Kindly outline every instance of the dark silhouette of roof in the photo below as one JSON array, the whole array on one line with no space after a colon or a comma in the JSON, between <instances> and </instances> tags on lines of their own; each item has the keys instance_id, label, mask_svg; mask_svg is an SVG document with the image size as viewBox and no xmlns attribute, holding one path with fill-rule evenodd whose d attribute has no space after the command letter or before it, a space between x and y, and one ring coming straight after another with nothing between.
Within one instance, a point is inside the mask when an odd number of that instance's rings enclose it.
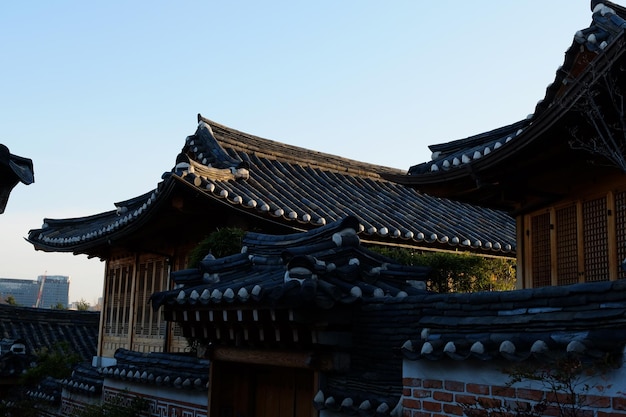
<instances>
[{"instance_id":1,"label":"dark silhouette of roof","mask_svg":"<svg viewBox=\"0 0 626 417\"><path fill-rule=\"evenodd\" d=\"M537 105L534 113L524 120L484 133L446 143L428 146L433 153L432 161L416 165L410 168L408 174L415 175L427 172L436 172L459 168L463 165L486 156L500 148L507 143L515 139L542 114L553 106L558 99L573 85L573 77L579 73L580 69L574 68L576 58L580 59L579 54L582 46L589 54L588 63L592 60L615 40L622 36L626 27L626 9L618 5L605 1L592 1L592 22L589 27L579 31L575 35L572 45L566 52L564 63L557 71L554 82L549 85L546 90L546 96Z\"/></svg>"},{"instance_id":2,"label":"dark silhouette of roof","mask_svg":"<svg viewBox=\"0 0 626 417\"><path fill-rule=\"evenodd\" d=\"M468 294L444 294L430 295L419 300L406 299L403 303L411 303L414 308L416 333L401 346L405 357L412 360L464 360L468 359L491 360L502 359L517 362L532 358L543 360L552 360L568 355L577 355L587 358L598 359L608 354L621 355L626 343L626 280L619 280L500 292L487 292Z\"/></svg>"},{"instance_id":3,"label":"dark silhouette of roof","mask_svg":"<svg viewBox=\"0 0 626 417\"><path fill-rule=\"evenodd\" d=\"M362 247L356 232L360 221L354 217L344 219L307 232L277 236L249 232L244 236L242 253L218 259L208 255L197 268L172 272L171 276L177 285L176 289L152 294L150 300L155 310L164 305L174 308L247 304L254 306L310 307L328 309L337 304L348 304L370 298L399 297L423 293L429 268L416 266L402 266L390 259Z\"/></svg>"},{"instance_id":4,"label":"dark silhouette of roof","mask_svg":"<svg viewBox=\"0 0 626 417\"><path fill-rule=\"evenodd\" d=\"M102 377L128 381L158 386L175 388L187 390L197 390L204 391L208 390L209 369L210 361L185 354L163 353L159 352L141 353L119 348L115 353L116 365L105 367L99 370Z\"/></svg>"},{"instance_id":5,"label":"dark silhouette of roof","mask_svg":"<svg viewBox=\"0 0 626 417\"><path fill-rule=\"evenodd\" d=\"M263 337L263 346L290 346L297 350L310 343L323 351L332 346L341 351L348 349L351 357L349 369L338 369L326 375L324 387L326 398L315 407L332 409L328 395L341 402L350 400L354 411L389 416L399 403L401 390L401 360L392 354L395 339L387 337L385 331L370 331L374 322L383 325L390 331L404 320L399 316L384 322L367 311L369 303L386 302L427 294L425 282L430 268L418 266L403 266L362 246L356 232L361 221L352 216L306 232L281 235L273 235L248 232L243 238L243 253L216 259L209 255L196 268L171 272L177 289L154 293L151 298L153 309L163 308L166 318L180 322L184 336L195 337L212 346L228 346L234 344L241 349L258 348L259 339L255 333L262 334L273 312L295 311L292 324L302 329L296 341L268 334ZM239 337L222 328L230 322L222 317L227 312L241 311L241 319L250 337ZM328 316L333 316L332 333L338 332L350 339L322 339ZM305 343L313 322L321 334ZM141 378L142 370L132 370L133 376Z\"/></svg>"},{"instance_id":6,"label":"dark silhouette of roof","mask_svg":"<svg viewBox=\"0 0 626 417\"><path fill-rule=\"evenodd\" d=\"M0 144L0 214L4 212L11 192L16 185L20 182L26 185L32 184L34 181L33 163L31 159L26 158L11 154L5 145Z\"/></svg>"},{"instance_id":7,"label":"dark silhouette of roof","mask_svg":"<svg viewBox=\"0 0 626 417\"><path fill-rule=\"evenodd\" d=\"M592 17L590 26L577 32L553 81L547 88L544 98L536 105L534 113L518 122L467 138L430 146L432 159L409 168L407 175L383 174L385 178L413 187L430 194L503 210L515 214L527 212L560 199L571 189L577 189L591 181L587 171L592 170L596 173L614 173L616 169L626 172L626 161L623 157L623 111L616 93L625 89L622 70L626 57L625 35L626 23L626 8L607 1L591 1Z\"/></svg>"},{"instance_id":8,"label":"dark silhouette of roof","mask_svg":"<svg viewBox=\"0 0 626 417\"><path fill-rule=\"evenodd\" d=\"M0 338L19 339L23 341L28 353L33 353L37 350L44 348L50 348L59 343L67 343L68 347L77 353L83 361L91 361L97 350L97 343L100 312L98 312L31 308L0 304Z\"/></svg>"}]
</instances>

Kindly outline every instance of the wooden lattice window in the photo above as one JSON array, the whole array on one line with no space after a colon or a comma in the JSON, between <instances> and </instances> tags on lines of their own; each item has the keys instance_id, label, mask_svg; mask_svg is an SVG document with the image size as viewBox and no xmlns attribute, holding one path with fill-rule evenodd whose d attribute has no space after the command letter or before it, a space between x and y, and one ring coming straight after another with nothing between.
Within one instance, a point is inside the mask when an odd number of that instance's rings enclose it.
<instances>
[{"instance_id":1,"label":"wooden lattice window","mask_svg":"<svg viewBox=\"0 0 626 417\"><path fill-rule=\"evenodd\" d=\"M579 269L578 264L578 241L577 218L577 212L576 205L572 205L555 210L556 222L556 251L557 257L556 261L557 271L557 285L564 285L576 283L578 282Z\"/></svg>"},{"instance_id":2,"label":"wooden lattice window","mask_svg":"<svg viewBox=\"0 0 626 417\"><path fill-rule=\"evenodd\" d=\"M127 336L129 332L129 322L131 302L131 290L133 269L132 265L124 264L126 265L114 265L109 267L107 278L107 302L105 312L105 324L104 333L111 336Z\"/></svg>"},{"instance_id":3,"label":"wooden lattice window","mask_svg":"<svg viewBox=\"0 0 626 417\"><path fill-rule=\"evenodd\" d=\"M626 192L619 192L615 194L615 214L616 228L615 235L616 233L617 258L620 263L626 258ZM626 278L626 272L620 267L618 270L618 278Z\"/></svg>"},{"instance_id":4,"label":"wooden lattice window","mask_svg":"<svg viewBox=\"0 0 626 417\"><path fill-rule=\"evenodd\" d=\"M136 313L135 334L142 337L157 338L165 336L165 323L159 311L154 311L149 303L150 296L155 292L163 291L167 289L167 269L164 259L150 259L139 263L136 287Z\"/></svg>"},{"instance_id":5,"label":"wooden lattice window","mask_svg":"<svg viewBox=\"0 0 626 417\"><path fill-rule=\"evenodd\" d=\"M607 201L605 197L583 202L583 235L585 282L609 280L608 244Z\"/></svg>"},{"instance_id":6,"label":"wooden lattice window","mask_svg":"<svg viewBox=\"0 0 626 417\"><path fill-rule=\"evenodd\" d=\"M550 238L550 213L544 213L532 217L531 220L532 276L533 287L541 287L551 285L551 261Z\"/></svg>"},{"instance_id":7,"label":"wooden lattice window","mask_svg":"<svg viewBox=\"0 0 626 417\"><path fill-rule=\"evenodd\" d=\"M173 336L178 337L182 337L183 335L183 331L182 327L178 322L174 322L172 328L172 330Z\"/></svg>"}]
</instances>

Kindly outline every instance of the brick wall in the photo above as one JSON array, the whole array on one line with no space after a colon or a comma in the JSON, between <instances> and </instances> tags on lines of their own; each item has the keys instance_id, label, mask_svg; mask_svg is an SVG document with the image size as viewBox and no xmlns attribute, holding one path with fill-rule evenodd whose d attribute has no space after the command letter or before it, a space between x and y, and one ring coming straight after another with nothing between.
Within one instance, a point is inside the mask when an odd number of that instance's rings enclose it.
<instances>
[{"instance_id":1,"label":"brick wall","mask_svg":"<svg viewBox=\"0 0 626 417\"><path fill-rule=\"evenodd\" d=\"M478 403L485 408L496 408L513 409L520 407L531 406L543 401L547 406L541 413L547 416L559 416L558 402L555 395L537 388L511 387L504 385L492 385L481 383L471 383L453 380L410 378L403 378L403 399L404 417L426 417L459 416L465 415L463 404L469 405ZM621 387L624 392L611 390L608 395L603 395L601 391L593 394L588 391L585 395L585 404L577 415L584 417L626 417L626 387ZM566 399L560 398L562 404L566 403Z\"/></svg>"}]
</instances>

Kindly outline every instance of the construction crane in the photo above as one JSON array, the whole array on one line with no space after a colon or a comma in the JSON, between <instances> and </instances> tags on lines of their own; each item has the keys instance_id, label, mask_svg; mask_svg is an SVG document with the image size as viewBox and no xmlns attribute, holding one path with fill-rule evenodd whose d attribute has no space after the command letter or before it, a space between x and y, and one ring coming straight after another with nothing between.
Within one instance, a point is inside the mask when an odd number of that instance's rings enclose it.
<instances>
[{"instance_id":1,"label":"construction crane","mask_svg":"<svg viewBox=\"0 0 626 417\"><path fill-rule=\"evenodd\" d=\"M35 308L39 308L41 304L43 289L46 279L47 274L47 270L41 278L36 301Z\"/></svg>"}]
</instances>

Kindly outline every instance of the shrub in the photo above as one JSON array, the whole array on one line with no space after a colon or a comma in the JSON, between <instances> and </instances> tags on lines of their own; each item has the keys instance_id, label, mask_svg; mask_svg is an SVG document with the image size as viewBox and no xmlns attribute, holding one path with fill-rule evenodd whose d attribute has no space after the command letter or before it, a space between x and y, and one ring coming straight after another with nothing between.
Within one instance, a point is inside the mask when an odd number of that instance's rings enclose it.
<instances>
[{"instance_id":1,"label":"shrub","mask_svg":"<svg viewBox=\"0 0 626 417\"><path fill-rule=\"evenodd\" d=\"M505 258L487 258L467 253L435 252L418 252L405 248L373 247L369 249L393 259L401 264L408 265L427 266L432 268L428 278L427 285L430 290L443 293L452 292L501 291L515 289L516 276L514 260Z\"/></svg>"},{"instance_id":2,"label":"shrub","mask_svg":"<svg viewBox=\"0 0 626 417\"><path fill-rule=\"evenodd\" d=\"M221 228L211 233L198 244L190 253L189 258L188 267L197 267L200 261L209 253L218 258L238 253L241 251L243 237L245 232L241 229L237 228Z\"/></svg>"}]
</instances>

